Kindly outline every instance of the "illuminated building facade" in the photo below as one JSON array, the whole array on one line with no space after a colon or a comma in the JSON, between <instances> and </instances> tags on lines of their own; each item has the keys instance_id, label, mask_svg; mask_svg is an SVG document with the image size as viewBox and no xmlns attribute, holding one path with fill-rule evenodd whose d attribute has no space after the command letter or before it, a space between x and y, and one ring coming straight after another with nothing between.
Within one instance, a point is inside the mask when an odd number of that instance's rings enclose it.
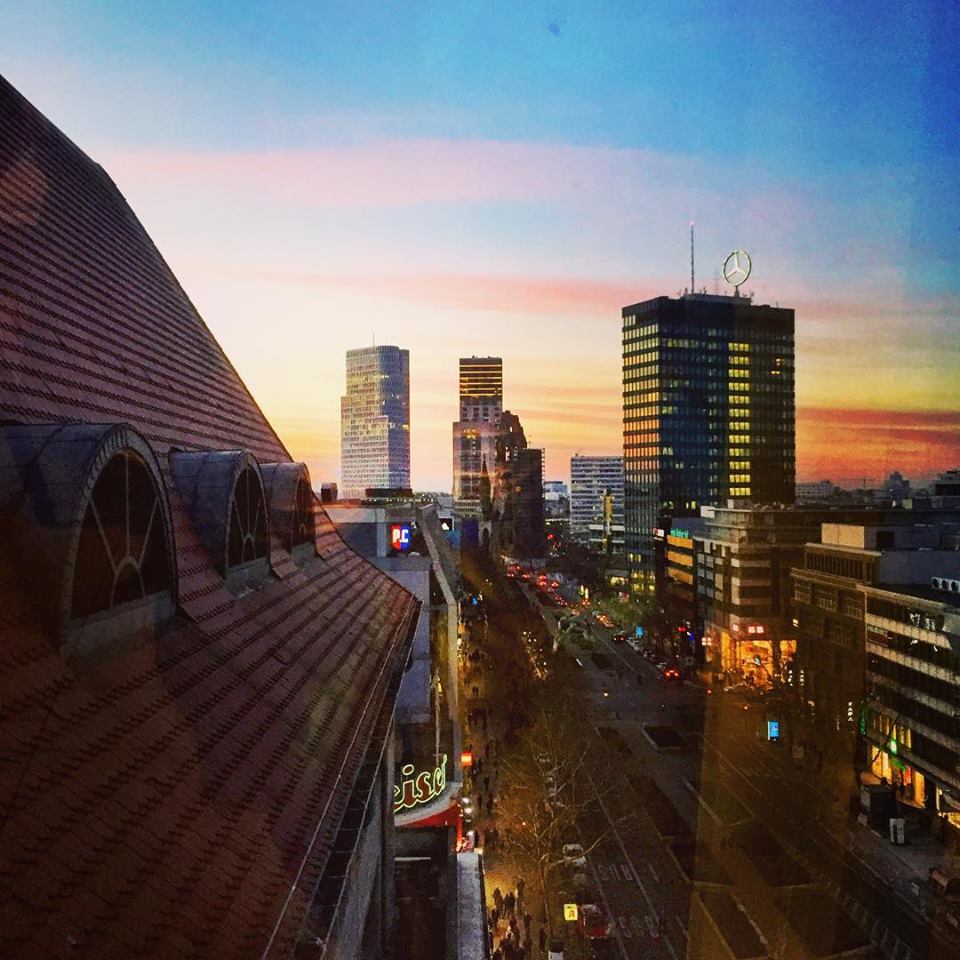
<instances>
[{"instance_id":1,"label":"illuminated building facade","mask_svg":"<svg viewBox=\"0 0 960 960\"><path fill-rule=\"evenodd\" d=\"M793 503L795 490L794 315L791 309L754 304L748 298L694 294L675 299L661 297L622 308L622 347L626 552L635 588L647 592L655 587L658 562L653 530L670 527L672 518L696 515L702 505L723 503L734 497L762 503Z\"/></svg>"},{"instance_id":2,"label":"illuminated building facade","mask_svg":"<svg viewBox=\"0 0 960 960\"><path fill-rule=\"evenodd\" d=\"M761 507L702 507L701 514L703 525L698 537L696 562L698 601L703 621L704 642L711 665L729 675L742 675L759 687L767 687L782 678L784 665L795 649L795 637L789 617L790 575L792 567L800 564L805 544L819 540L824 511L820 509ZM673 532L686 521L676 519Z\"/></svg>"},{"instance_id":3,"label":"illuminated building facade","mask_svg":"<svg viewBox=\"0 0 960 960\"><path fill-rule=\"evenodd\" d=\"M570 491L570 531L573 536L593 539L590 526L605 521L605 496L608 492L612 498L612 516L609 522L615 527L622 527L624 512L624 465L622 456L588 456L574 455L570 461L571 486Z\"/></svg>"},{"instance_id":4,"label":"illuminated building facade","mask_svg":"<svg viewBox=\"0 0 960 960\"><path fill-rule=\"evenodd\" d=\"M479 519L482 513L481 500L484 472L490 477L494 469L498 426L503 410L503 388L502 359L494 357L470 357L459 360L459 420L453 423L453 492L455 513L462 518Z\"/></svg>"},{"instance_id":5,"label":"illuminated building facade","mask_svg":"<svg viewBox=\"0 0 960 960\"><path fill-rule=\"evenodd\" d=\"M868 767L873 774L901 788L905 799L941 813L960 831L960 629L960 554L952 550L953 558L940 557L939 567L947 576L930 578L926 586L894 587L871 585L861 588L865 598L867 708L864 718L864 733L869 745Z\"/></svg>"},{"instance_id":6,"label":"illuminated building facade","mask_svg":"<svg viewBox=\"0 0 960 960\"><path fill-rule=\"evenodd\" d=\"M409 351L395 346L375 346L350 350L346 353L346 393L341 399L341 495L346 498L363 497L367 489L410 489L410 412Z\"/></svg>"},{"instance_id":7,"label":"illuminated building facade","mask_svg":"<svg viewBox=\"0 0 960 960\"><path fill-rule=\"evenodd\" d=\"M960 731L955 724L960 705L960 562L958 522L935 515L878 511L853 522L824 522L819 543L806 546L802 563L792 572L792 615L797 633L797 654L785 677L795 692L802 737L827 754L856 763L858 769L897 786L903 800L936 809L960 824L960 779L956 773L960 753Z\"/></svg>"}]
</instances>

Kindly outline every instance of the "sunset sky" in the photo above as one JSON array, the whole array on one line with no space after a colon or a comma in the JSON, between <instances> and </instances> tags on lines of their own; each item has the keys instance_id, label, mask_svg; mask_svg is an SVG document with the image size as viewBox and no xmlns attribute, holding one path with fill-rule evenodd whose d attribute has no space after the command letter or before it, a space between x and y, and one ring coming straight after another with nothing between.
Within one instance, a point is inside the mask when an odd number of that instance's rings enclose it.
<instances>
[{"instance_id":1,"label":"sunset sky","mask_svg":"<svg viewBox=\"0 0 960 960\"><path fill-rule=\"evenodd\" d=\"M0 72L113 176L295 458L308 461L315 484L339 474L339 408L346 349L376 342L410 348L413 482L418 489L449 489L459 355L502 355L506 406L520 414L531 444L546 448L547 477L567 478L571 453L620 453L620 307L648 297L676 293L689 283L688 223L697 224L697 283L714 292L723 256L738 246L752 253L755 300L795 307L797 327L798 478L855 483L897 469L917 479L960 464L960 68L960 10L955 3L456 3L0 3Z\"/></svg>"}]
</instances>

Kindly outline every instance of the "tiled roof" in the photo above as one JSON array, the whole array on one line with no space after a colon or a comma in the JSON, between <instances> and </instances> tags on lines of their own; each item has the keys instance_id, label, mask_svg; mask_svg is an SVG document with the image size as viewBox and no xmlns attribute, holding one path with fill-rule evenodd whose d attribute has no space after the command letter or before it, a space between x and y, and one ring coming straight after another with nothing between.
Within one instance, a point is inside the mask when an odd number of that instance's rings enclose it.
<instances>
[{"instance_id":1,"label":"tiled roof","mask_svg":"<svg viewBox=\"0 0 960 960\"><path fill-rule=\"evenodd\" d=\"M190 520L170 472L170 451L246 449L261 463L289 462L289 455L109 177L0 78L0 422L34 424L65 422L126 423L147 440L161 467L172 516L178 579L178 614L164 628L121 639L109 653L86 660L67 660L38 619L15 552L0 541L0 953L6 957L260 957L275 932L270 956L289 955L308 906L309 891L319 876L395 671L405 657L416 606L410 595L346 547L316 502L317 558L299 566L273 544L270 581L241 595L229 592Z\"/></svg>"}]
</instances>

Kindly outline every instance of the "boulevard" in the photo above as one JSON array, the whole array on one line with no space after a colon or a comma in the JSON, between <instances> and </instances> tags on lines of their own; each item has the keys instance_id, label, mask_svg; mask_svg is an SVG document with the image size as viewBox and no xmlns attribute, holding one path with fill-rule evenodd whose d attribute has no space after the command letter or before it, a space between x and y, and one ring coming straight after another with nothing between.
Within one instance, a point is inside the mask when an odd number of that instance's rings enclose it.
<instances>
[{"instance_id":1,"label":"boulevard","mask_svg":"<svg viewBox=\"0 0 960 960\"><path fill-rule=\"evenodd\" d=\"M769 956L806 960L838 956L953 957L952 947L893 888L879 879L878 865L856 851L856 832L867 832L819 794L817 782L793 766L784 746L765 740L766 720L778 707L714 689L699 681L669 682L658 678L657 665L627 644L612 642L615 630L590 619L589 636L563 637L543 680L526 688L534 699L565 698L591 745L575 773L584 802L576 817L596 895L610 921L608 944L587 940L573 923L562 921L562 904L575 898L568 871L555 870L545 890L551 930L564 940L567 957L617 955L630 960ZM494 664L503 664L526 645L548 652L564 621L562 612L540 604L536 590L505 579L491 567L483 567L484 618L467 628ZM512 747L521 764L528 749L519 717L538 708L509 699L514 726ZM496 668L487 677L488 703L498 704ZM515 664L529 664L535 678L536 657L518 655ZM498 852L489 852L491 875L497 877ZM507 797L512 786L504 777L497 793Z\"/></svg>"}]
</instances>

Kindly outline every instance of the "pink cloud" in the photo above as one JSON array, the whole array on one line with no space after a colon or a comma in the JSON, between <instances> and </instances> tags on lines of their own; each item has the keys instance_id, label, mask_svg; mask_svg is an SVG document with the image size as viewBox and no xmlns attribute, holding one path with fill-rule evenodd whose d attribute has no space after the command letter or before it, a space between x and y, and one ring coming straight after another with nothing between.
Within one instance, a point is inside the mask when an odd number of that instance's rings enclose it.
<instances>
[{"instance_id":1,"label":"pink cloud","mask_svg":"<svg viewBox=\"0 0 960 960\"><path fill-rule=\"evenodd\" d=\"M601 314L606 317L616 316L622 306L657 295L664 287L650 280L641 283L590 278L558 278L542 276L517 276L465 274L352 275L289 271L265 271L253 269L242 271L246 275L274 281L322 287L342 287L358 293L416 301L460 309L572 315Z\"/></svg>"},{"instance_id":2,"label":"pink cloud","mask_svg":"<svg viewBox=\"0 0 960 960\"><path fill-rule=\"evenodd\" d=\"M595 197L619 189L631 194L644 185L676 182L690 163L649 151L502 141L405 139L378 141L372 144L234 153L185 150L98 150L98 158L122 184L132 186L162 182L175 184L182 190L201 192L211 190L315 207L373 207L434 203L508 201L527 202L559 197Z\"/></svg>"}]
</instances>

